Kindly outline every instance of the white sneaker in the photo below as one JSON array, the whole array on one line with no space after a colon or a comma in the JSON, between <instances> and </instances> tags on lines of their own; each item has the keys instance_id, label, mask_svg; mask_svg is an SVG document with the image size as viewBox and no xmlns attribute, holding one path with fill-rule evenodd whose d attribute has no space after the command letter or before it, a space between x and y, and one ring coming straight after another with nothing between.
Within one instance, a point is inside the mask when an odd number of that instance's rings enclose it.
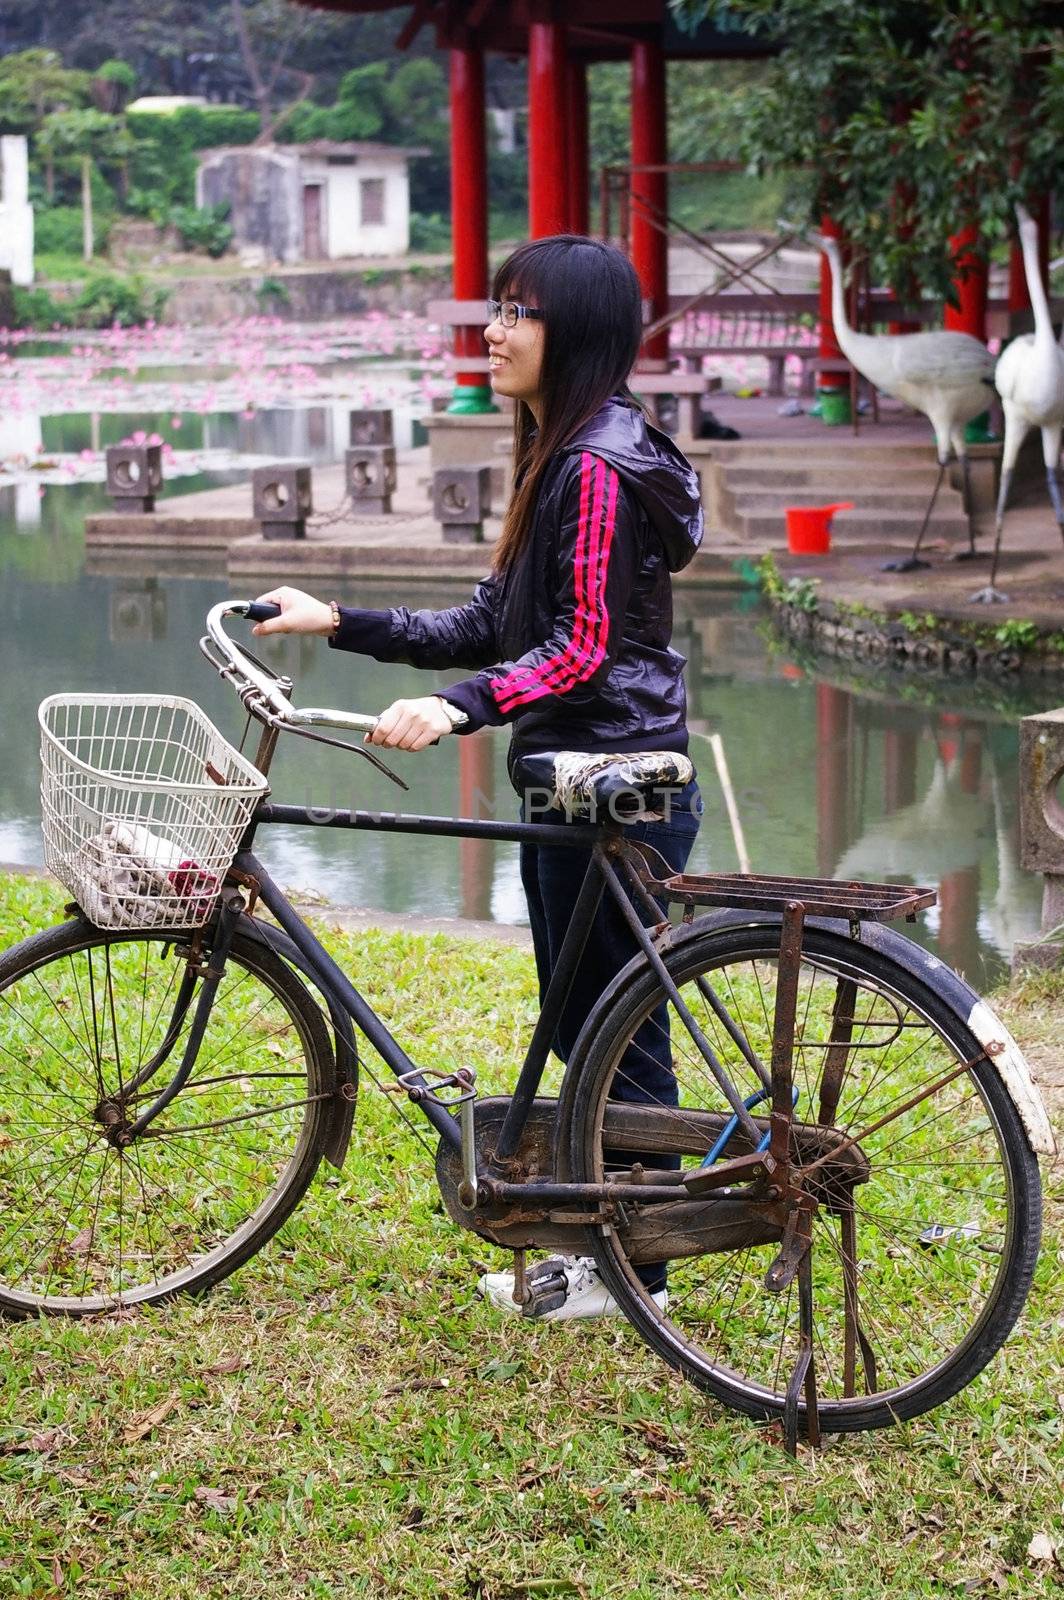
<instances>
[{"instance_id":1,"label":"white sneaker","mask_svg":"<svg viewBox=\"0 0 1064 1600\"><path fill-rule=\"evenodd\" d=\"M511 1272L486 1273L478 1280L477 1291L496 1308L538 1320L554 1321L610 1317L622 1315L619 1305L602 1280L593 1257L556 1256L535 1264L526 1273L533 1299L524 1307L514 1300L515 1274ZM661 1310L666 1310L669 1294L663 1289L650 1296Z\"/></svg>"}]
</instances>

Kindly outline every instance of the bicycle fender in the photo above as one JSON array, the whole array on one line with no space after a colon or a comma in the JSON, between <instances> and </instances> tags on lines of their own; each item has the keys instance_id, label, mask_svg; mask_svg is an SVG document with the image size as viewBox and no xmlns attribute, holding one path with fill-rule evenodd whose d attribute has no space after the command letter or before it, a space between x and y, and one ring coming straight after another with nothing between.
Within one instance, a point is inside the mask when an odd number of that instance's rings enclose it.
<instances>
[{"instance_id":1,"label":"bicycle fender","mask_svg":"<svg viewBox=\"0 0 1064 1600\"><path fill-rule=\"evenodd\" d=\"M298 948L282 929L245 915L240 922L240 931L247 937L265 945L304 976L323 996L327 1004L334 1033L337 1081L335 1094L330 1105L330 1116L323 1149L324 1158L338 1169L342 1167L351 1140L358 1088L358 1060L357 1045L349 1016L310 968Z\"/></svg>"},{"instance_id":2,"label":"bicycle fender","mask_svg":"<svg viewBox=\"0 0 1064 1600\"><path fill-rule=\"evenodd\" d=\"M862 942L882 952L935 990L965 1021L970 1030L987 1052L1020 1117L1031 1150L1036 1154L1051 1156L1056 1154L1056 1142L1041 1094L1017 1042L989 1004L960 976L931 952L882 923L862 926Z\"/></svg>"},{"instance_id":3,"label":"bicycle fender","mask_svg":"<svg viewBox=\"0 0 1064 1600\"><path fill-rule=\"evenodd\" d=\"M1019 1115L1031 1151L1037 1155L1055 1155L1056 1142L1041 1094L1018 1044L995 1012L960 975L929 951L886 924L866 922L861 925L861 943L883 955L936 992L962 1020L986 1051ZM686 942L704 932L764 923L778 925L781 919L771 913L752 918L748 911L717 909L675 929L663 954L681 950ZM574 1079L598 1021L613 1000L630 985L646 958L639 954L613 980L589 1016L571 1057ZM850 940L849 923L839 919L809 918L806 925ZM566 1100L566 1085L563 1081L561 1099Z\"/></svg>"}]
</instances>

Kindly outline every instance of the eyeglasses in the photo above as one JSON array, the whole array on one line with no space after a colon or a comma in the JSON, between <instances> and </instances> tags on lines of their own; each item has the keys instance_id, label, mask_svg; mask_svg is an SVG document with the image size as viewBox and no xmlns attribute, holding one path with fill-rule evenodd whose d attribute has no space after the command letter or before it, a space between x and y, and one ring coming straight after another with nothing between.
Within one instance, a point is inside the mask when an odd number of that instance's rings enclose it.
<instances>
[{"instance_id":1,"label":"eyeglasses","mask_svg":"<svg viewBox=\"0 0 1064 1600\"><path fill-rule=\"evenodd\" d=\"M512 301L501 301L490 299L486 303L487 316L489 323L499 319L504 328L514 328L520 319L544 320L543 310L529 307Z\"/></svg>"}]
</instances>

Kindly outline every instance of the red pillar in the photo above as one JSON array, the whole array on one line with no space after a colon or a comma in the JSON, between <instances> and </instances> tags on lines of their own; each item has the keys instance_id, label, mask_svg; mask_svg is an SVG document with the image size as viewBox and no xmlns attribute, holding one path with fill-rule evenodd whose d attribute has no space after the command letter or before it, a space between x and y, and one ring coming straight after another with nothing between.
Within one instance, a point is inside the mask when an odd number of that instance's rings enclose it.
<instances>
[{"instance_id":1,"label":"red pillar","mask_svg":"<svg viewBox=\"0 0 1064 1600\"><path fill-rule=\"evenodd\" d=\"M487 156L483 53L479 47L468 43L450 48L451 178L453 265L453 291L455 300L485 300L488 287L488 235ZM479 373L458 373L449 412L479 413L495 411L490 386ZM483 356L486 350L479 330L471 327L455 329L455 355L460 357Z\"/></svg>"},{"instance_id":2,"label":"red pillar","mask_svg":"<svg viewBox=\"0 0 1064 1600\"><path fill-rule=\"evenodd\" d=\"M884 729L883 762L883 805L885 814L889 815L911 804L916 796L917 741L915 732L906 726Z\"/></svg>"},{"instance_id":3,"label":"red pillar","mask_svg":"<svg viewBox=\"0 0 1064 1600\"><path fill-rule=\"evenodd\" d=\"M566 109L568 97L568 80L564 24L554 21L534 21L530 24L528 69L529 91L529 231L531 237L538 238L566 231L568 225Z\"/></svg>"},{"instance_id":4,"label":"red pillar","mask_svg":"<svg viewBox=\"0 0 1064 1600\"><path fill-rule=\"evenodd\" d=\"M822 682L816 686L817 859L819 876L832 876L849 840L849 763L851 694Z\"/></svg>"},{"instance_id":5,"label":"red pillar","mask_svg":"<svg viewBox=\"0 0 1064 1600\"><path fill-rule=\"evenodd\" d=\"M820 413L824 421L831 423L845 423L851 420L849 399L850 379L847 371L822 371L818 371L818 388L820 392ZM819 291L819 356L826 361L837 362L845 359L835 336L832 313L832 287L831 270L826 256L822 251L820 262ZM845 266L849 257L841 231L832 218L825 215L821 219L821 231L825 236L839 240Z\"/></svg>"},{"instance_id":6,"label":"red pillar","mask_svg":"<svg viewBox=\"0 0 1064 1600\"><path fill-rule=\"evenodd\" d=\"M988 288L988 265L985 257L979 253L980 235L976 224L969 223L950 239L950 247L954 262L955 272L953 282L958 305L956 309L947 303L945 309L944 322L946 329L964 332L982 341L986 340L986 319Z\"/></svg>"},{"instance_id":7,"label":"red pillar","mask_svg":"<svg viewBox=\"0 0 1064 1600\"><path fill-rule=\"evenodd\" d=\"M590 220L588 90L586 61L579 58L569 58L567 65L567 117L568 143L567 182L569 205L569 231L579 234L588 234Z\"/></svg>"},{"instance_id":8,"label":"red pillar","mask_svg":"<svg viewBox=\"0 0 1064 1600\"><path fill-rule=\"evenodd\" d=\"M1011 315L1031 309L1022 252L1018 240L1014 239L1010 249L1008 289L1008 310ZM1050 207L1049 195L1044 193L1031 202L1029 208L1038 225L1038 244L1039 264L1043 285L1048 289L1048 274Z\"/></svg>"},{"instance_id":9,"label":"red pillar","mask_svg":"<svg viewBox=\"0 0 1064 1600\"><path fill-rule=\"evenodd\" d=\"M969 223L949 239L955 270L953 284L958 306L955 310L947 301L944 314L944 325L947 330L963 332L983 342L987 339L987 311L989 268L986 256L980 253L980 236L977 224ZM965 436L969 443L987 442L994 437L989 430L989 412L983 412L965 426Z\"/></svg>"},{"instance_id":10,"label":"red pillar","mask_svg":"<svg viewBox=\"0 0 1064 1600\"><path fill-rule=\"evenodd\" d=\"M962 972L976 971L979 959L980 866L976 863L943 877L939 886L939 944L944 959ZM955 759L959 758L959 784L963 794L976 795L980 790L982 767L982 730L978 724L944 714L939 720L954 737L940 740L940 752L950 745Z\"/></svg>"},{"instance_id":11,"label":"red pillar","mask_svg":"<svg viewBox=\"0 0 1064 1600\"><path fill-rule=\"evenodd\" d=\"M665 218L668 200L668 185L666 172L633 172L631 182L631 255L648 304L651 322L667 312L668 288L668 243ZM661 35L636 41L632 51L631 124L631 160L633 168L664 165L667 159L665 60ZM643 347L646 355L657 360L668 356L668 333L661 333Z\"/></svg>"}]
</instances>

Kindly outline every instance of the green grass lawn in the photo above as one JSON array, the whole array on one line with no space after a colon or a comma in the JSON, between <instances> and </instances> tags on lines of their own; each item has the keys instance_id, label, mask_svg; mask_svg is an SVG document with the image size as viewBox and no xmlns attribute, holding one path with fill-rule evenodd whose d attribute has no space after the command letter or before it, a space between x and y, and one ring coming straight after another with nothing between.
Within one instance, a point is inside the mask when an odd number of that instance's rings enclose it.
<instances>
[{"instance_id":1,"label":"green grass lawn","mask_svg":"<svg viewBox=\"0 0 1064 1600\"><path fill-rule=\"evenodd\" d=\"M897 1431L850 1437L790 1462L766 1430L720 1410L666 1370L622 1324L538 1328L487 1310L472 1294L477 1271L503 1260L447 1221L434 1189L430 1156L398 1118L396 1105L364 1079L352 1147L342 1174L324 1165L299 1210L267 1249L204 1300L80 1322L6 1323L0 1360L0 1596L66 1594L95 1597L440 1596L487 1600L543 1595L685 1600L690 1596L844 1597L1059 1594L1064 1583L1064 1338L1060 1168L1048 1176L1047 1236L1035 1291L1018 1331L980 1379L940 1410ZM327 938L335 954L372 976L364 988L417 1058L477 1063L485 1090L502 1090L536 1005L531 959L523 950L439 936L363 934ZM65 896L43 880L0 877L0 943L10 943L57 917ZM1047 1051L1064 1033L1064 987L1043 979L1017 990L1004 1004L1021 1044L1030 1030Z\"/></svg>"}]
</instances>

